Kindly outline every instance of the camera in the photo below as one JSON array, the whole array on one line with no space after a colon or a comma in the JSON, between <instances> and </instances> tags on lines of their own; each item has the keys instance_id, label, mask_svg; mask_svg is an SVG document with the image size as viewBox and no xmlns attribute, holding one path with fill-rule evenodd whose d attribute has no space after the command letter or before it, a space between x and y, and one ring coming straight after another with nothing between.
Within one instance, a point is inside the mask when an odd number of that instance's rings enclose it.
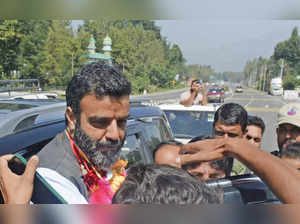
<instances>
[{"instance_id":1,"label":"camera","mask_svg":"<svg viewBox=\"0 0 300 224\"><path fill-rule=\"evenodd\" d=\"M202 82L199 80L195 82L197 85L202 85Z\"/></svg>"}]
</instances>

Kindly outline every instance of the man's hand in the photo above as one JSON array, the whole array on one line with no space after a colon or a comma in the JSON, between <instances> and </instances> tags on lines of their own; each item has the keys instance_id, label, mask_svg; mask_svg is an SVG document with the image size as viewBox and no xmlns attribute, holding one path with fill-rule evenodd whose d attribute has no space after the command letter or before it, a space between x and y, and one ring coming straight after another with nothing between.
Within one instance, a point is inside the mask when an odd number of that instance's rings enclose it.
<instances>
[{"instance_id":1,"label":"man's hand","mask_svg":"<svg viewBox=\"0 0 300 224\"><path fill-rule=\"evenodd\" d=\"M179 153L180 155L178 160L180 161L181 165L184 165L189 163L200 162L206 162L208 161L221 159L225 157L226 156L226 152L225 143L224 139L207 139L209 140L204 140L191 143L189 143L183 146Z\"/></svg>"},{"instance_id":2,"label":"man's hand","mask_svg":"<svg viewBox=\"0 0 300 224\"><path fill-rule=\"evenodd\" d=\"M197 93L201 90L199 89L202 88L202 86L198 84L196 83L197 82L193 83L191 87L192 93Z\"/></svg>"},{"instance_id":3,"label":"man's hand","mask_svg":"<svg viewBox=\"0 0 300 224\"><path fill-rule=\"evenodd\" d=\"M37 156L31 157L26 166L25 172L21 175L14 174L8 166L8 162L14 155L7 155L0 158L0 188L5 204L28 204L31 198L33 189L34 177L39 161Z\"/></svg>"}]
</instances>

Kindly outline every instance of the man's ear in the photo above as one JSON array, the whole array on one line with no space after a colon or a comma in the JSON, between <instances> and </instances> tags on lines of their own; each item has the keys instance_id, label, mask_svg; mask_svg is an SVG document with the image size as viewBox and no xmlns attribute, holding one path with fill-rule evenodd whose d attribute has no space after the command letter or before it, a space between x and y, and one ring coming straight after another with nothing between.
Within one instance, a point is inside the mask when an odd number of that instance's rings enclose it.
<instances>
[{"instance_id":1,"label":"man's ear","mask_svg":"<svg viewBox=\"0 0 300 224\"><path fill-rule=\"evenodd\" d=\"M68 125L68 127L67 127L70 133L73 133L75 129L76 122L76 118L75 115L72 110L71 107L67 107L66 109L66 113L65 113Z\"/></svg>"}]
</instances>

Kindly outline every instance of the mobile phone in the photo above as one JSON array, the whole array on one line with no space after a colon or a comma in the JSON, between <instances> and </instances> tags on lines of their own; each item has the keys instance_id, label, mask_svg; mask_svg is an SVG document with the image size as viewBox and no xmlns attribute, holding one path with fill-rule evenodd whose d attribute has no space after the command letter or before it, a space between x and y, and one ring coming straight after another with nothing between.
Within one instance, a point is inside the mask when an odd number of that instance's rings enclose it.
<instances>
[{"instance_id":1,"label":"mobile phone","mask_svg":"<svg viewBox=\"0 0 300 224\"><path fill-rule=\"evenodd\" d=\"M50 186L48 182L37 172L35 174L34 183L34 187L31 200L34 204L67 204L67 203L62 196L57 193L54 188ZM11 170L13 172L18 175L22 175L24 173L27 162L27 160L21 155L17 153L12 159L8 161L8 166ZM4 203L1 193L0 202Z\"/></svg>"}]
</instances>

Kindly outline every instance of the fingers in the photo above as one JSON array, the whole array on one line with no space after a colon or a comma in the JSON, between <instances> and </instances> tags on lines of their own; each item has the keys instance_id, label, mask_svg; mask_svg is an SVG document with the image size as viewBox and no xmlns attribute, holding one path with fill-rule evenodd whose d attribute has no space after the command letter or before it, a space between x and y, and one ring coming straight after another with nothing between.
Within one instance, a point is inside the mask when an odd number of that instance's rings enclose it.
<instances>
[{"instance_id":1,"label":"fingers","mask_svg":"<svg viewBox=\"0 0 300 224\"><path fill-rule=\"evenodd\" d=\"M27 163L25 171L23 175L25 179L26 180L33 183L34 179L34 177L36 170L38 166L39 160L37 156L32 156L34 157L31 157Z\"/></svg>"},{"instance_id":2,"label":"fingers","mask_svg":"<svg viewBox=\"0 0 300 224\"><path fill-rule=\"evenodd\" d=\"M203 140L187 144L182 147L179 153L181 154L185 154L187 153L192 154L196 152L203 151L212 151L222 147L224 147L226 142L222 139L210 139L206 140Z\"/></svg>"},{"instance_id":3,"label":"fingers","mask_svg":"<svg viewBox=\"0 0 300 224\"><path fill-rule=\"evenodd\" d=\"M185 165L190 163L199 162L205 162L214 160L218 160L224 158L225 154L225 149L223 148L210 152L204 152L206 151L196 153L194 154L187 154L179 156L181 158L177 159L181 162L181 165Z\"/></svg>"},{"instance_id":4,"label":"fingers","mask_svg":"<svg viewBox=\"0 0 300 224\"><path fill-rule=\"evenodd\" d=\"M6 154L8 155L1 156L0 159L2 158L3 159L7 161L8 161L14 157L14 155L12 154Z\"/></svg>"},{"instance_id":5,"label":"fingers","mask_svg":"<svg viewBox=\"0 0 300 224\"><path fill-rule=\"evenodd\" d=\"M1 178L3 178L7 172L9 168L8 167L8 160L6 158L2 157L0 157L0 174Z\"/></svg>"}]
</instances>

